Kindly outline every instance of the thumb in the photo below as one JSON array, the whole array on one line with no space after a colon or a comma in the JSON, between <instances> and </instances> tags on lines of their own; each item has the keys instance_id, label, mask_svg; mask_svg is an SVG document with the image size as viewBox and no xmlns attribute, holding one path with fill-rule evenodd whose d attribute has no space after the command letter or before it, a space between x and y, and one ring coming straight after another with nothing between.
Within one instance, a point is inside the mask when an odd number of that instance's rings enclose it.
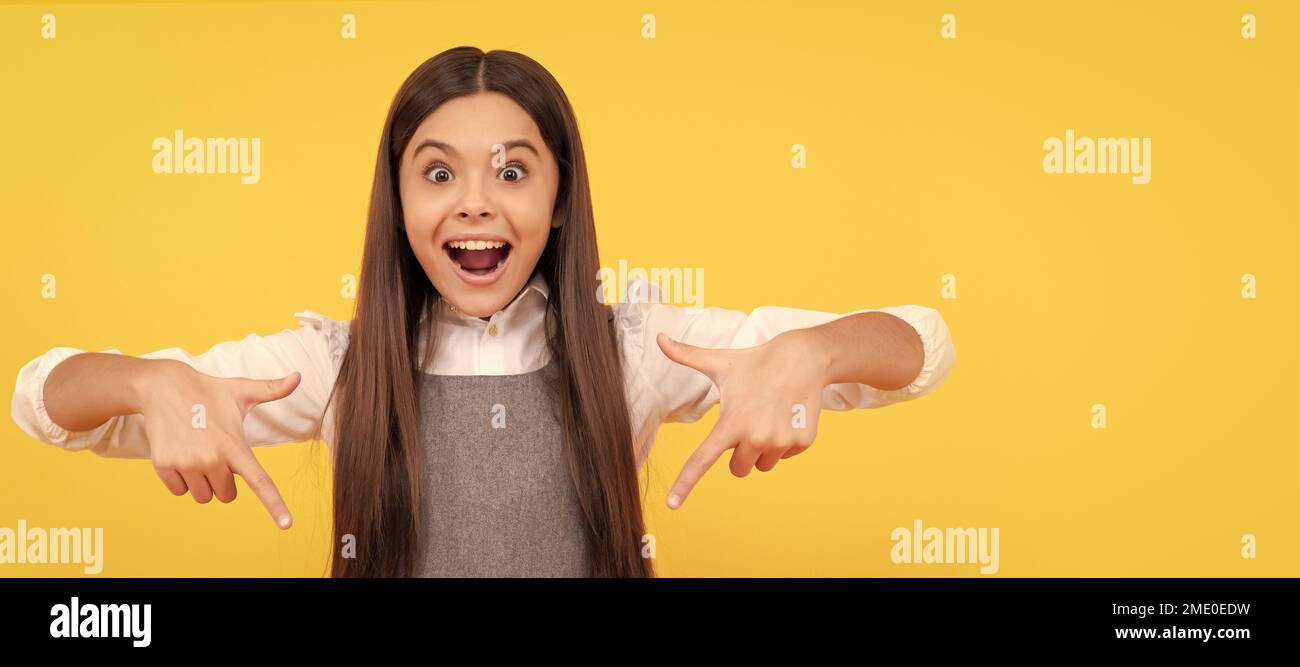
<instances>
[{"instance_id":1,"label":"thumb","mask_svg":"<svg viewBox=\"0 0 1300 667\"><path fill-rule=\"evenodd\" d=\"M262 403L278 400L288 396L297 388L301 380L301 372L295 371L281 378L262 380L244 379L242 388L244 394L246 409L250 409L255 405Z\"/></svg>"},{"instance_id":2,"label":"thumb","mask_svg":"<svg viewBox=\"0 0 1300 667\"><path fill-rule=\"evenodd\" d=\"M712 379L715 379L719 364L717 358L724 350L698 347L674 339L663 333L659 333L656 340L660 348L668 358L676 363L692 368L704 374Z\"/></svg>"}]
</instances>

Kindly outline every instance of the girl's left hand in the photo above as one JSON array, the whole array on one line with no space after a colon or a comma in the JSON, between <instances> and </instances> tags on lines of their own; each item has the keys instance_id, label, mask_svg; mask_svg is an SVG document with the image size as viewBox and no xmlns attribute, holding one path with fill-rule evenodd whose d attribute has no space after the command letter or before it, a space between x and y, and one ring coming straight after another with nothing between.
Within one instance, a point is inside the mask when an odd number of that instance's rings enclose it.
<instances>
[{"instance_id":1,"label":"girl's left hand","mask_svg":"<svg viewBox=\"0 0 1300 667\"><path fill-rule=\"evenodd\" d=\"M668 496L668 506L677 509L699 480L725 450L735 448L730 461L731 472L738 477L746 476L753 467L770 472L780 460L804 452L815 440L827 365L820 348L807 330L792 330L780 334L759 346L743 349L718 349L697 347L677 341L661 333L656 337L660 348L673 361L703 373L720 389L720 414L710 433L685 464Z\"/></svg>"}]
</instances>

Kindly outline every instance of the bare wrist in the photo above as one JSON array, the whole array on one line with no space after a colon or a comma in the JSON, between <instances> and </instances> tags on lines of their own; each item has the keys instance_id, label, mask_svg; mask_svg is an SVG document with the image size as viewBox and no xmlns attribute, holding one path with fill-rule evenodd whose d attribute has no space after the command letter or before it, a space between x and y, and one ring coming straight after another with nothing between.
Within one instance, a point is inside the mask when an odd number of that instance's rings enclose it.
<instances>
[{"instance_id":1,"label":"bare wrist","mask_svg":"<svg viewBox=\"0 0 1300 667\"><path fill-rule=\"evenodd\" d=\"M773 338L773 342L778 342L789 345L797 354L801 364L810 364L815 371L817 377L821 378L823 385L831 384L831 373L834 360L833 350L828 336L816 327L794 329L783 332Z\"/></svg>"},{"instance_id":2,"label":"bare wrist","mask_svg":"<svg viewBox=\"0 0 1300 667\"><path fill-rule=\"evenodd\" d=\"M126 393L130 409L137 414L142 412L150 396L161 390L168 378L187 371L193 371L192 367L180 361L171 359L137 359L138 363L129 375L126 384Z\"/></svg>"}]
</instances>

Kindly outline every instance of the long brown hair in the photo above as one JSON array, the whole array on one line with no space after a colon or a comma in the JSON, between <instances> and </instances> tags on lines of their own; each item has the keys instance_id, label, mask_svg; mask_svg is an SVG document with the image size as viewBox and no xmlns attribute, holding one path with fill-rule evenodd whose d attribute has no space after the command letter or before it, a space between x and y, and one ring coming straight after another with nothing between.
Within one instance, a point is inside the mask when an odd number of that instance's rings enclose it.
<instances>
[{"instance_id":1,"label":"long brown hair","mask_svg":"<svg viewBox=\"0 0 1300 667\"><path fill-rule=\"evenodd\" d=\"M407 242L397 182L401 157L417 126L440 105L453 98L491 90L508 96L530 114L560 168L554 215L562 224L553 229L536 268L550 285L545 327L549 350L559 372L558 411L570 471L582 509L595 576L654 577L650 560L640 556L644 527L631 428L616 337L609 308L596 299L599 262L585 158L574 113L559 83L539 64L521 53L465 47L449 49L421 64L401 86L390 106L379 147L369 209L360 281L348 345L330 400L335 403L333 577L412 576L422 546L420 469L423 457L417 401L421 376L418 326L441 299ZM356 557L341 558L339 549L351 539ZM431 354L436 343L431 325L424 354Z\"/></svg>"}]
</instances>

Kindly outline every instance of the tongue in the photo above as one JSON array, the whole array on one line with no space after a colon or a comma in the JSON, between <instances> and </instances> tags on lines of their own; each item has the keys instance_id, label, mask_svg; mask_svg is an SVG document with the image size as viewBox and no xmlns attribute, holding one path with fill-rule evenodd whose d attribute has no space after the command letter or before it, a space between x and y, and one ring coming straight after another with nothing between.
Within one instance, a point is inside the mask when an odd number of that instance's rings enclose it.
<instances>
[{"instance_id":1,"label":"tongue","mask_svg":"<svg viewBox=\"0 0 1300 667\"><path fill-rule=\"evenodd\" d=\"M469 270L485 270L494 268L500 260L504 258L503 247L483 250L459 250L457 260L462 268Z\"/></svg>"}]
</instances>

